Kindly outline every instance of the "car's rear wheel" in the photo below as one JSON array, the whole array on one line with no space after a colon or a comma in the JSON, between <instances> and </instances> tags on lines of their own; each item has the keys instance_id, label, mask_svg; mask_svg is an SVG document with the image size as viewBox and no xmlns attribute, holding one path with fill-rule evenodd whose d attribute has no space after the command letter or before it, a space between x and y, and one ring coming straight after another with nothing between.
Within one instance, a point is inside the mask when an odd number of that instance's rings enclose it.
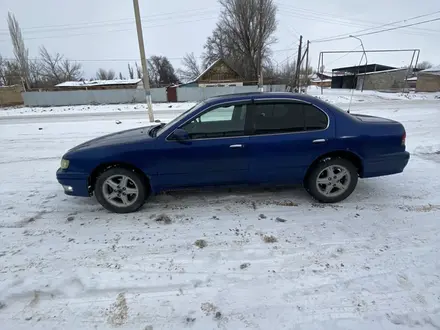
<instances>
[{"instance_id":1,"label":"car's rear wheel","mask_svg":"<svg viewBox=\"0 0 440 330\"><path fill-rule=\"evenodd\" d=\"M341 158L329 158L317 163L311 170L305 182L307 191L317 200L323 203L334 203L342 201L352 194L358 182L358 172L353 163L348 160Z\"/></svg>"},{"instance_id":2,"label":"car's rear wheel","mask_svg":"<svg viewBox=\"0 0 440 330\"><path fill-rule=\"evenodd\" d=\"M97 178L94 191L98 201L103 207L112 212L119 213L128 213L137 211L145 202L148 190L142 176L135 172L124 168L114 167L104 172Z\"/></svg>"}]
</instances>

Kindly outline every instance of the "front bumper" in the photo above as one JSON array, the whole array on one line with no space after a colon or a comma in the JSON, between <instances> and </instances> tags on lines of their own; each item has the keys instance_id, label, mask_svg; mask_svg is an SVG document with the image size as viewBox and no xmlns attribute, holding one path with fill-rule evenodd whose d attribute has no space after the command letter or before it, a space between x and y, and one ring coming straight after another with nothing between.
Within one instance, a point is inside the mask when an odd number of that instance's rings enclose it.
<instances>
[{"instance_id":1,"label":"front bumper","mask_svg":"<svg viewBox=\"0 0 440 330\"><path fill-rule=\"evenodd\" d=\"M71 172L64 170L60 168L57 172L56 175L58 182L63 186L65 194L73 196L89 197L90 195L88 184L88 174L84 173Z\"/></svg>"},{"instance_id":2,"label":"front bumper","mask_svg":"<svg viewBox=\"0 0 440 330\"><path fill-rule=\"evenodd\" d=\"M407 165L409 161L410 157L410 153L406 151L403 152L395 153L381 156L376 158L369 159L365 159L363 165L363 172L361 177L365 178L383 176L401 173Z\"/></svg>"}]
</instances>

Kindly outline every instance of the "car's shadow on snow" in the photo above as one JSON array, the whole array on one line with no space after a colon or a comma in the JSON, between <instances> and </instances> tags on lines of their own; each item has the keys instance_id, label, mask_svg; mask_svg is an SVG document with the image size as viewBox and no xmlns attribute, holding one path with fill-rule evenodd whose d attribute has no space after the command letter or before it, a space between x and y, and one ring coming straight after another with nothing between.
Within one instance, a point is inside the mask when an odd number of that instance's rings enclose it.
<instances>
[{"instance_id":1,"label":"car's shadow on snow","mask_svg":"<svg viewBox=\"0 0 440 330\"><path fill-rule=\"evenodd\" d=\"M301 186L291 186L289 187L277 187L273 188L259 187L218 188L194 189L171 191L164 192L158 195L150 196L143 207L139 211L157 212L162 211L167 208L177 206L187 208L199 208L208 205L241 203L239 204L268 203L279 201L294 204L313 203L313 199L308 194ZM90 198L74 197L65 197L61 201L57 201L59 208L68 209L72 211L106 212L104 208L99 204L95 197Z\"/></svg>"},{"instance_id":2,"label":"car's shadow on snow","mask_svg":"<svg viewBox=\"0 0 440 330\"><path fill-rule=\"evenodd\" d=\"M157 213L175 209L198 209L206 207L224 206L238 204L244 205L255 210L262 205L297 206L309 206L319 204L305 190L301 185L296 186L282 187L248 187L226 188L211 188L170 191L149 197L144 205L139 211L140 213L145 212ZM374 196L380 182L370 181L359 181L358 187L348 199L337 204L340 206L356 204ZM62 208L68 208L73 211L82 212L108 212L97 202L96 198L80 198L70 197L65 199L60 203L67 204Z\"/></svg>"}]
</instances>

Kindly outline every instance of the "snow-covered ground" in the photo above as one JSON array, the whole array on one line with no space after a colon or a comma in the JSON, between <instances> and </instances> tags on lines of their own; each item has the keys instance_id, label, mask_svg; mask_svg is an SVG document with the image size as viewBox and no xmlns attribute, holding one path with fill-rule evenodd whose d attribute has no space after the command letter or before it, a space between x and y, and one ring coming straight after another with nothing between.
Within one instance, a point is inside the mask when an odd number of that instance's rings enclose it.
<instances>
[{"instance_id":1,"label":"snow-covered ground","mask_svg":"<svg viewBox=\"0 0 440 330\"><path fill-rule=\"evenodd\" d=\"M325 101L336 104L359 103L368 103L394 101L404 101L413 100L417 101L426 100L438 100L440 103L440 93L416 93L412 92L408 93L400 93L382 92L367 90L363 91L343 89L328 89L330 88L323 89L321 94L321 88L316 86L310 86L308 89L308 94L313 95Z\"/></svg>"},{"instance_id":2,"label":"snow-covered ground","mask_svg":"<svg viewBox=\"0 0 440 330\"><path fill-rule=\"evenodd\" d=\"M119 115L123 114L134 115L143 115L147 112L147 108L145 104L117 104L115 105L87 105L73 106L51 107L16 107L4 109L0 108L0 119L20 117L24 115L33 116L38 116L71 115L88 115L92 114L101 115ZM412 100L413 101L436 100L440 103L440 93L388 93L373 91L357 91L337 89L324 89L321 95L321 88L314 86L310 86L307 93L330 103L346 107L350 104L380 103ZM167 114L173 116L194 105L196 102L184 102L182 103L157 103L153 104L154 112L163 115Z\"/></svg>"},{"instance_id":3,"label":"snow-covered ground","mask_svg":"<svg viewBox=\"0 0 440 330\"><path fill-rule=\"evenodd\" d=\"M68 117L60 115L51 120L42 118L37 124L31 116L17 122L0 119L0 330L55 329L204 329L288 329L305 330L440 329L440 181L437 176L440 165L440 107L437 101L416 102L407 100L393 103L356 104L353 111L383 116L401 121L406 126L408 149L413 155L404 174L361 181L352 197L337 205L317 205L302 189L248 190L174 193L155 197L138 213L127 215L108 214L94 199L65 197L54 176L63 151L83 141L103 134L146 124L146 119L126 116L118 126L116 114L97 117L92 121L85 116ZM169 216L172 223L156 222L160 214Z\"/></svg>"},{"instance_id":4,"label":"snow-covered ground","mask_svg":"<svg viewBox=\"0 0 440 330\"><path fill-rule=\"evenodd\" d=\"M47 116L72 114L81 115L93 113L100 114L116 114L122 112L136 112L143 113L147 112L147 108L146 104L113 104L109 105L88 105L68 106L46 107L13 107L4 109L0 108L0 117L11 117L27 115L34 116L38 115ZM157 103L153 104L153 108L154 112L181 112L193 106L196 102L184 102L180 103Z\"/></svg>"}]
</instances>

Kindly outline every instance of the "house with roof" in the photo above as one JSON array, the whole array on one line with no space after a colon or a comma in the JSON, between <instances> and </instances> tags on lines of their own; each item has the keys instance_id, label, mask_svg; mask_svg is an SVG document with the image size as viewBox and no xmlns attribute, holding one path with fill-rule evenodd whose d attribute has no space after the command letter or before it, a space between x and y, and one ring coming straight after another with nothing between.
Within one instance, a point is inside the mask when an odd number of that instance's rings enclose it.
<instances>
[{"instance_id":1,"label":"house with roof","mask_svg":"<svg viewBox=\"0 0 440 330\"><path fill-rule=\"evenodd\" d=\"M417 76L416 91L419 92L440 92L440 65L435 67L420 71Z\"/></svg>"},{"instance_id":2,"label":"house with roof","mask_svg":"<svg viewBox=\"0 0 440 330\"><path fill-rule=\"evenodd\" d=\"M214 62L208 67L196 78L192 81L188 83L180 85L179 87L224 87L243 86L244 79L223 59L219 59Z\"/></svg>"},{"instance_id":3,"label":"house with roof","mask_svg":"<svg viewBox=\"0 0 440 330\"><path fill-rule=\"evenodd\" d=\"M166 88L166 93L168 102L177 102L177 89L183 87L199 87L203 88L216 87L229 87L244 86L244 79L223 59L218 59L210 65L197 77L192 81L182 84L178 85L170 86Z\"/></svg>"},{"instance_id":4,"label":"house with roof","mask_svg":"<svg viewBox=\"0 0 440 330\"><path fill-rule=\"evenodd\" d=\"M116 89L130 89L143 88L142 79L125 79L123 80L117 79L113 80L100 80L68 81L55 85L55 90L79 90Z\"/></svg>"}]
</instances>

